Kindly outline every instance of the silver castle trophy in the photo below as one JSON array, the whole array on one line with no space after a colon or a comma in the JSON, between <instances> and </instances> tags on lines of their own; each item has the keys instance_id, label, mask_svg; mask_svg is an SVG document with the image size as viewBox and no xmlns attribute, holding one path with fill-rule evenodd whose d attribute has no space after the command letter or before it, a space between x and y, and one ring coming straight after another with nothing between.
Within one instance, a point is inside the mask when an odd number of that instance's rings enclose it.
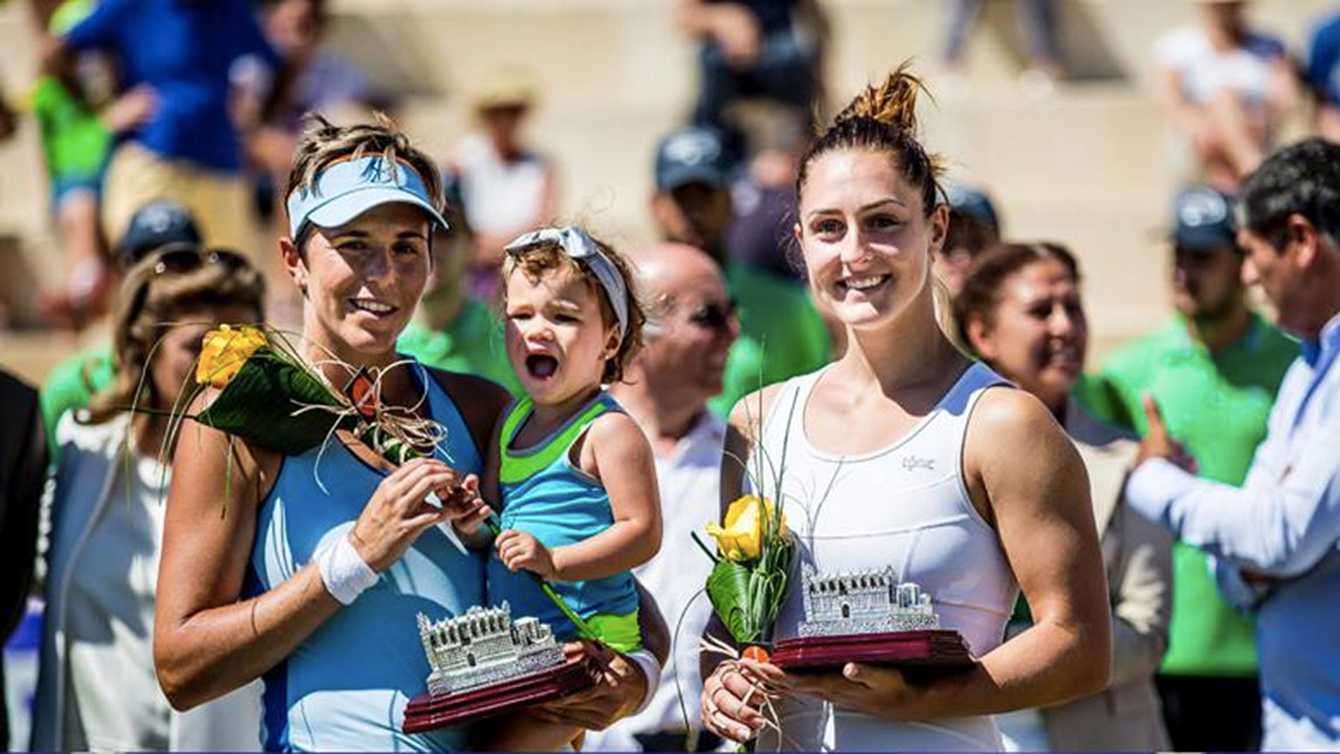
<instances>
[{"instance_id":1,"label":"silver castle trophy","mask_svg":"<svg viewBox=\"0 0 1340 754\"><path fill-rule=\"evenodd\" d=\"M891 568L823 575L807 564L802 569L802 591L805 619L798 626L798 637L776 641L772 661L784 669L833 670L848 662L856 662L900 666L962 666L972 663L966 644L957 631L942 629L930 596L913 583L898 581Z\"/></svg>"},{"instance_id":2,"label":"silver castle trophy","mask_svg":"<svg viewBox=\"0 0 1340 754\"><path fill-rule=\"evenodd\" d=\"M530 616L512 620L510 606L504 601L500 607L471 607L464 615L434 623L421 613L417 617L420 635L431 671L426 680L428 691L414 697L407 706L403 726L405 733L416 733L458 724L467 720L502 714L556 699L592 685L594 679L586 663L568 663L549 626Z\"/></svg>"}]
</instances>

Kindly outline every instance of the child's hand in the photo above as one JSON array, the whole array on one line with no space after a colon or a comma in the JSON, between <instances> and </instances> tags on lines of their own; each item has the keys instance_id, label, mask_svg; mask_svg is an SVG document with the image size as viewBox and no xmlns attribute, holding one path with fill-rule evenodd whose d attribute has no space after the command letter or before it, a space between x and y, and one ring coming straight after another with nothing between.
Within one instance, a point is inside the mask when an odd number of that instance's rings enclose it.
<instances>
[{"instance_id":1,"label":"child's hand","mask_svg":"<svg viewBox=\"0 0 1340 754\"><path fill-rule=\"evenodd\" d=\"M551 551L530 534L516 530L509 529L501 533L496 540L498 556L509 570L515 572L524 568L546 579L553 579L557 574Z\"/></svg>"},{"instance_id":2,"label":"child's hand","mask_svg":"<svg viewBox=\"0 0 1340 754\"><path fill-rule=\"evenodd\" d=\"M437 491L447 518L460 533L473 534L477 533L483 523L493 512L479 495L479 481L476 475L470 474L457 486Z\"/></svg>"}]
</instances>

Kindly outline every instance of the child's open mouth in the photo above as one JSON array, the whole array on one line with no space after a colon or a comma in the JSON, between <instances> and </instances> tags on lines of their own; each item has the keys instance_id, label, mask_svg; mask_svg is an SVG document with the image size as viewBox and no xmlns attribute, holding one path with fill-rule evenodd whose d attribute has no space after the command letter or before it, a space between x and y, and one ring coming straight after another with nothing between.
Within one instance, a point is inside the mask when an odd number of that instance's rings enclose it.
<instances>
[{"instance_id":1,"label":"child's open mouth","mask_svg":"<svg viewBox=\"0 0 1340 754\"><path fill-rule=\"evenodd\" d=\"M558 367L558 360L551 356L543 354L532 354L527 356L525 362L527 370L531 377L536 379L543 380L550 378L554 375Z\"/></svg>"}]
</instances>

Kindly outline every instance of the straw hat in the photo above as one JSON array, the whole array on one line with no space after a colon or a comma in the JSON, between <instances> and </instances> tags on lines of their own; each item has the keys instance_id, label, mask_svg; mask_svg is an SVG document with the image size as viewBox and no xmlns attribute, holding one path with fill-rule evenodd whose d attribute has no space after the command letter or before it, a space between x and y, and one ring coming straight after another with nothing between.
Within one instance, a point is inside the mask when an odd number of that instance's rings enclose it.
<instances>
[{"instance_id":1,"label":"straw hat","mask_svg":"<svg viewBox=\"0 0 1340 754\"><path fill-rule=\"evenodd\" d=\"M529 69L517 66L511 66L493 70L479 81L472 94L472 103L475 109L479 111L498 108L515 107L530 107L534 105L538 94L538 85L535 77Z\"/></svg>"}]
</instances>

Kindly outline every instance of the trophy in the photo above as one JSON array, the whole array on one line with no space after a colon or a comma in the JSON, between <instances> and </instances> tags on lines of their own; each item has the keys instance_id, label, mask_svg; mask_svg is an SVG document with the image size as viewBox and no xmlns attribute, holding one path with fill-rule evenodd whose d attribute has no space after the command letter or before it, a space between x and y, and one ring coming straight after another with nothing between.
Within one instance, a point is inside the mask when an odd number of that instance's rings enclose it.
<instances>
[{"instance_id":1,"label":"trophy","mask_svg":"<svg viewBox=\"0 0 1340 754\"><path fill-rule=\"evenodd\" d=\"M848 662L919 668L954 668L973 664L967 645L957 631L942 629L929 597L914 583L897 581L890 567L850 573L821 574L808 564L802 569L802 589L805 620L798 625L798 637L775 641L771 662L786 670L836 670Z\"/></svg>"},{"instance_id":2,"label":"trophy","mask_svg":"<svg viewBox=\"0 0 1340 754\"><path fill-rule=\"evenodd\" d=\"M550 627L531 616L512 621L510 605L504 601L501 606L487 608L475 606L456 618L433 622L421 613L417 617L420 635L432 671L427 678L427 692L416 695L407 705L402 729L407 733L417 733L511 712L550 701L594 685L594 678L588 662L566 662Z\"/></svg>"}]
</instances>

